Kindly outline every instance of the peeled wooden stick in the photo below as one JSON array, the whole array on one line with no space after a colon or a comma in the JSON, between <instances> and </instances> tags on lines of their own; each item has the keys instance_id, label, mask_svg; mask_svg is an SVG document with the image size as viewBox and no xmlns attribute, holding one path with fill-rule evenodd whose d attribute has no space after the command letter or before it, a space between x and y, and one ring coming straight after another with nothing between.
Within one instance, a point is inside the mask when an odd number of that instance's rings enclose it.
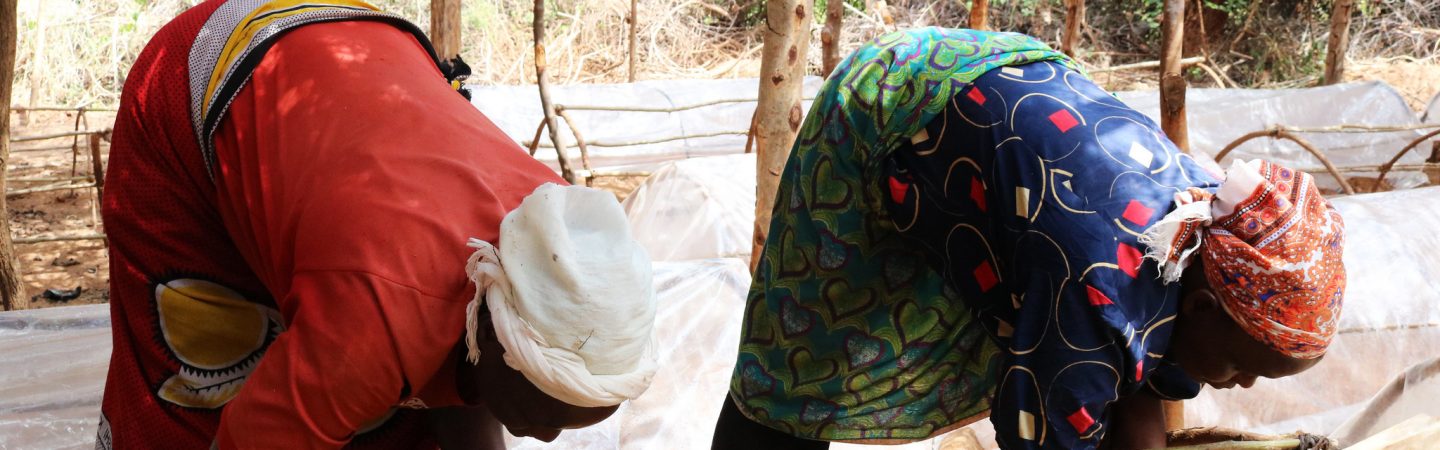
<instances>
[{"instance_id":1,"label":"peeled wooden stick","mask_svg":"<svg viewBox=\"0 0 1440 450\"><path fill-rule=\"evenodd\" d=\"M1293 450L1302 444L1299 439L1280 439L1282 440L1262 441L1229 441L1189 446L1171 447L1166 448L1170 450Z\"/></svg>"}]
</instances>

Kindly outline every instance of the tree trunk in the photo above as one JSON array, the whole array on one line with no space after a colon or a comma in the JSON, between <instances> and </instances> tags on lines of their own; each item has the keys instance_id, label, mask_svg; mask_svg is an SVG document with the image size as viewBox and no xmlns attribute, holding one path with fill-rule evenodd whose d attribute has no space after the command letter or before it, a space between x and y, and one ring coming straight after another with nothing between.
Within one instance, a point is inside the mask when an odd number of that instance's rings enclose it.
<instances>
[{"instance_id":1,"label":"tree trunk","mask_svg":"<svg viewBox=\"0 0 1440 450\"><path fill-rule=\"evenodd\" d=\"M6 182L7 166L9 161L10 113L16 54L17 10L17 0L0 0L0 192L6 191ZM0 197L0 310L11 310L23 307L19 288L20 279L16 269L16 261L11 239L8 210L4 199Z\"/></svg>"},{"instance_id":2,"label":"tree trunk","mask_svg":"<svg viewBox=\"0 0 1440 450\"><path fill-rule=\"evenodd\" d=\"M1349 44L1349 24L1353 0L1336 0L1332 12L1330 34L1328 41L1328 50L1325 65L1325 73L1323 84L1328 85L1343 82L1345 59Z\"/></svg>"},{"instance_id":3,"label":"tree trunk","mask_svg":"<svg viewBox=\"0 0 1440 450\"><path fill-rule=\"evenodd\" d=\"M631 0L630 9L628 20L629 24L628 75L628 81L632 83L636 82L637 68L637 46L638 24L637 20L638 0Z\"/></svg>"},{"instance_id":4,"label":"tree trunk","mask_svg":"<svg viewBox=\"0 0 1440 450\"><path fill-rule=\"evenodd\" d=\"M441 61L449 61L460 55L461 46L461 0L431 0L430 18L431 22L430 36L437 55Z\"/></svg>"},{"instance_id":5,"label":"tree trunk","mask_svg":"<svg viewBox=\"0 0 1440 450\"><path fill-rule=\"evenodd\" d=\"M570 166L565 145L560 138L559 129L554 106L550 99L548 84L545 74L546 64L544 14L544 0L535 0L533 10L533 31L537 84L540 96L548 134L556 151L562 177L571 184L576 184L577 180Z\"/></svg>"},{"instance_id":6,"label":"tree trunk","mask_svg":"<svg viewBox=\"0 0 1440 450\"><path fill-rule=\"evenodd\" d=\"M1162 18L1162 39L1160 92L1161 126L1168 138L1182 151L1189 153L1185 105L1186 87L1181 60L1182 56L1183 42L1185 0L1165 0L1164 10Z\"/></svg>"},{"instance_id":7,"label":"tree trunk","mask_svg":"<svg viewBox=\"0 0 1440 450\"><path fill-rule=\"evenodd\" d=\"M970 10L969 23L969 28L976 30L988 30L988 0L972 0L972 5Z\"/></svg>"},{"instance_id":8,"label":"tree trunk","mask_svg":"<svg viewBox=\"0 0 1440 450\"><path fill-rule=\"evenodd\" d=\"M1066 21L1064 34L1062 40L1061 51L1066 54L1072 57L1076 57L1075 48L1075 44L1079 40L1085 21L1085 0L1065 0L1066 12Z\"/></svg>"},{"instance_id":9,"label":"tree trunk","mask_svg":"<svg viewBox=\"0 0 1440 450\"><path fill-rule=\"evenodd\" d=\"M768 0L766 6L766 23L764 24L761 75L756 117L757 177L756 218L751 266L753 271L759 261L768 232L780 176L803 119L802 98L802 84L806 69L806 55L809 46L811 13L808 1L788 0Z\"/></svg>"},{"instance_id":10,"label":"tree trunk","mask_svg":"<svg viewBox=\"0 0 1440 450\"><path fill-rule=\"evenodd\" d=\"M822 75L829 76L840 62L839 46L841 38L843 19L843 0L827 0L825 25L821 32L823 66Z\"/></svg>"}]
</instances>

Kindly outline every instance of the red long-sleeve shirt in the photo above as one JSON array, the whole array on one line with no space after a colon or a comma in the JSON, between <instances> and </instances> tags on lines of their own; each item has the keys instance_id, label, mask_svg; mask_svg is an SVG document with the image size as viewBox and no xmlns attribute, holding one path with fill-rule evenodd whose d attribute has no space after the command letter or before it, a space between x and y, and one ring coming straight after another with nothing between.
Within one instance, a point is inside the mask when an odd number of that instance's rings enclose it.
<instances>
[{"instance_id":1,"label":"red long-sleeve shirt","mask_svg":"<svg viewBox=\"0 0 1440 450\"><path fill-rule=\"evenodd\" d=\"M453 350L463 331L464 307L474 293L463 271L469 236L496 241L500 220L540 183L563 181L529 156L450 88L414 36L377 22L340 22L305 26L285 34L269 51L232 104L215 137L217 162L213 182L205 173L189 120L185 54L200 25L219 1L200 5L160 32L137 62L128 80L116 126L104 210L111 241L115 349L104 400L102 428L119 448L205 447L213 440L222 447L328 448L352 443L359 446L431 445L414 415L398 405L456 405Z\"/></svg>"}]
</instances>

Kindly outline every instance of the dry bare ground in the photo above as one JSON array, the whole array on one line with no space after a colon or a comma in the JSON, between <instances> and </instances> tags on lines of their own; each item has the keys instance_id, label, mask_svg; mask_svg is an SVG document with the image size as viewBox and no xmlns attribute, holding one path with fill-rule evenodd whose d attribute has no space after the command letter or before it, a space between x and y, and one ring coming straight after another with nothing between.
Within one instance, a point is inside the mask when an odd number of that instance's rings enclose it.
<instances>
[{"instance_id":1,"label":"dry bare ground","mask_svg":"<svg viewBox=\"0 0 1440 450\"><path fill-rule=\"evenodd\" d=\"M19 60L14 104L114 106L130 63L146 41L165 21L199 1L163 0L140 2L125 0L64 1L20 0ZM761 44L753 6L764 1L639 0L638 79L757 77ZM1396 87L1413 107L1422 108L1440 87L1440 37L1431 0L1372 0L1392 9L1356 22L1347 80L1380 79ZM631 0L553 0L547 18L550 77L559 84L626 82L628 34L625 22ZM533 82L530 0L489 0L464 2L462 54L475 68L472 84L520 84ZM27 298L51 288L83 290L80 298L65 302L35 301L34 307L107 301L109 268L104 241L71 241L20 245L17 250ZM850 0L840 53L847 54L866 40L889 30L919 26L965 26L968 1L892 0L885 14L878 13L874 1ZM8 199L15 237L80 234L104 231L94 216L94 193L89 189L28 194ZM1096 67L1156 58L1142 42L1147 29L1129 16L1093 4L1080 58ZM1026 32L1055 43L1064 20L1060 0L992 1L992 26ZM1224 16L1214 23L1206 16L1217 68L1255 87L1305 85L1306 78L1272 80L1273 74L1244 72L1246 59L1234 55L1247 44L1213 28L1226 23ZM70 177L72 156L68 149L13 153L10 178ZM1286 11L1261 11L1253 24L1240 30L1241 38L1265 40L1268 50L1253 54L1282 53L1287 35L1269 30ZM73 113L36 112L24 126L12 115L14 135L23 136L70 130L75 123ZM1153 73L1098 74L1097 82L1112 90L1154 89L1156 82ZM374 3L424 26L429 23L427 0L379 0ZM599 179L596 185L623 198L639 184L639 179ZM110 127L112 114L88 113L90 128ZM811 67L819 67L819 26L811 40ZM70 144L67 139L16 145L20 149ZM76 176L89 174L83 141ZM1305 42L1324 41L1324 36L1304 31ZM1214 85L1201 74L1192 80L1202 85ZM11 182L11 190L40 184ZM1325 23L1304 25L1305 30L1324 29ZM1123 34L1128 40L1104 38Z\"/></svg>"}]
</instances>

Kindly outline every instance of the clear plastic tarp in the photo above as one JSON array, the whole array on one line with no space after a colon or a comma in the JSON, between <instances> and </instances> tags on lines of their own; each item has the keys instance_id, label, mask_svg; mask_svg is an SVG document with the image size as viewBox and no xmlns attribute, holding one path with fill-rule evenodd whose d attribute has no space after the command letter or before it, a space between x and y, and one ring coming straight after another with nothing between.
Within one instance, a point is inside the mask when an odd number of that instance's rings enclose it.
<instances>
[{"instance_id":1,"label":"clear plastic tarp","mask_svg":"<svg viewBox=\"0 0 1440 450\"><path fill-rule=\"evenodd\" d=\"M1412 365L1440 354L1440 255L1440 186L1410 190L1331 198L1346 222L1346 245L1344 257L1347 271L1347 292L1339 332L1323 360L1305 373L1279 380L1261 379L1251 389L1206 390L1197 399L1186 402L1186 421L1189 426L1214 425L1255 431L1288 432L1300 429L1320 434L1333 430L1392 377Z\"/></svg>"},{"instance_id":2,"label":"clear plastic tarp","mask_svg":"<svg viewBox=\"0 0 1440 450\"><path fill-rule=\"evenodd\" d=\"M631 166L691 157L740 153L744 147L760 80L753 78L740 79L644 81L628 84L561 85L552 87L550 97L554 104L568 107L567 113L587 142L595 142L588 148L593 167ZM473 104L503 131L517 142L528 143L534 136L543 116L537 88L533 85L512 86L469 86ZM561 139L568 149L567 154L579 168L579 151L575 144L576 140L565 120L558 117ZM672 112L622 111L576 109L590 106L617 108L676 108L703 104L707 106ZM555 167L556 156L547 133L542 133L537 158ZM823 80L812 76L805 79L803 93L805 99L813 98ZM656 141L680 136L706 136L640 145L615 146L610 144ZM811 101L805 100L802 107L807 111Z\"/></svg>"},{"instance_id":3,"label":"clear plastic tarp","mask_svg":"<svg viewBox=\"0 0 1440 450\"><path fill-rule=\"evenodd\" d=\"M649 392L594 428L565 432L554 445L516 438L510 443L519 448L707 448L733 363L748 277L747 265L754 213L754 157L739 154L744 135L725 135L645 146L592 148L596 166L655 162L699 155L728 154L680 161L660 168L624 204L631 223L656 262L657 328L664 364ZM1440 353L1440 213L1440 187L1334 198L1348 225L1346 258L1349 284L1341 332L1325 360L1307 373L1282 380L1261 380L1253 390L1208 391L1186 404L1189 425L1217 425L1257 431L1289 432L1299 427L1316 434L1336 431L1397 374ZM0 448L91 448L110 348L108 308L99 305L0 313L0 430ZM1190 90L1191 144L1213 152L1241 134L1274 125L1325 126L1346 123L1391 125L1416 123L1417 119L1388 87L1375 82L1280 91ZM570 111L588 140L644 140L684 133L690 135L746 129L754 103L730 103L672 113ZM685 105L753 94L756 80L650 82L627 85L557 87L557 104ZM517 141L531 139L540 116L533 86L475 88L476 104ZM1419 132L1370 135L1328 134L1305 135L1340 164L1380 164ZM1262 138L1243 147L1237 157L1263 156L1308 168L1298 150ZM1122 100L1153 116L1155 93L1120 93ZM986 421L970 426L984 443L993 433ZM902 448L938 449L939 439ZM812 92L818 80L807 80L807 89ZM1410 157L1422 161L1424 151Z\"/></svg>"},{"instance_id":4,"label":"clear plastic tarp","mask_svg":"<svg viewBox=\"0 0 1440 450\"><path fill-rule=\"evenodd\" d=\"M724 257L741 257L748 260L752 250L755 210L756 159L753 153L681 160L664 165L643 182L625 201L624 205L634 235L648 250L653 261L668 261Z\"/></svg>"},{"instance_id":5,"label":"clear plastic tarp","mask_svg":"<svg viewBox=\"0 0 1440 450\"><path fill-rule=\"evenodd\" d=\"M86 305L0 313L0 449L94 449L101 397L112 346L108 305Z\"/></svg>"},{"instance_id":6,"label":"clear plastic tarp","mask_svg":"<svg viewBox=\"0 0 1440 450\"><path fill-rule=\"evenodd\" d=\"M600 143L589 148L593 167L631 166L692 157L740 153L754 108L757 79L731 79L723 80L665 80L622 84L554 86L552 102L573 107L598 106L629 108L661 108L704 104L721 100L750 99L743 102L728 102L675 112L607 111L572 109L568 112L587 141ZM1244 134L1283 125L1292 128L1316 128L1340 125L1402 126L1419 124L1422 116L1411 109L1396 90L1382 82L1372 81L1299 89L1188 89L1187 94L1188 135L1193 150L1213 155ZM1407 144L1421 135L1420 129L1369 133L1296 133L1323 152L1338 167L1379 166ZM537 89L532 85L470 87L474 104L516 142L530 142L542 117ZM1321 162L1291 141L1259 138L1240 145L1228 158L1264 158L1296 168L1317 173L1324 172ZM1116 92L1117 98L1158 121L1158 94L1154 91ZM1424 185L1429 180L1417 171L1397 170L1386 178L1396 189ZM579 160L574 137L563 119L558 119L571 158ZM541 134L539 158L554 166L555 154L549 147L548 134ZM804 97L811 98L824 80L809 76L804 83ZM677 136L708 136L659 143L619 146L609 145L642 142ZM1428 151L1413 151L1399 161L1403 164L1423 162ZM1338 184L1328 174L1316 177L1322 187L1338 191ZM1429 121L1440 121L1440 97L1430 107ZM1345 176L1375 177L1375 171L1357 170Z\"/></svg>"},{"instance_id":7,"label":"clear plastic tarp","mask_svg":"<svg viewBox=\"0 0 1440 450\"><path fill-rule=\"evenodd\" d=\"M1371 81L1298 89L1188 89L1186 99L1188 134L1191 149L1214 156L1232 142L1246 134L1283 125L1292 128L1320 128L1340 125L1403 126L1420 124L1419 117L1406 103L1399 93L1383 82ZM1369 133L1296 133L1323 153L1337 167L1375 166L1385 163L1407 144L1423 134L1419 129ZM1245 143L1226 156L1226 160L1263 158L1294 168L1316 173L1317 184L1333 191L1340 185L1326 173L1321 162L1292 141L1257 137ZM1119 99L1158 122L1159 98L1155 91L1117 92ZM1395 188L1410 188L1426 183L1427 179L1420 172L1397 170L1386 177ZM1422 163L1429 152L1412 151L1401 159L1400 163ZM1346 176L1375 177L1374 171L1357 171Z\"/></svg>"}]
</instances>

